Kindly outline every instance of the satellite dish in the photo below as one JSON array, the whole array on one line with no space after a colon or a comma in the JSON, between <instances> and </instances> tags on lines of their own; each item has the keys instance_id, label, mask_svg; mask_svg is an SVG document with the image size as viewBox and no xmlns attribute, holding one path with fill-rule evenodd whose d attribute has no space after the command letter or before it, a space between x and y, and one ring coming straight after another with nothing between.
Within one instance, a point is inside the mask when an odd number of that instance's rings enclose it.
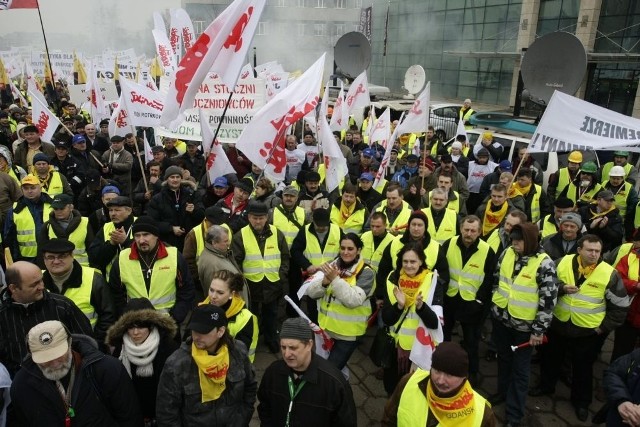
<instances>
[{"instance_id":1,"label":"satellite dish","mask_svg":"<svg viewBox=\"0 0 640 427\"><path fill-rule=\"evenodd\" d=\"M337 42L334 48L334 60L336 64L340 69L344 75L352 79L356 77L369 67L371 59L371 46L365 35L359 32L350 32L343 35Z\"/></svg>"},{"instance_id":2,"label":"satellite dish","mask_svg":"<svg viewBox=\"0 0 640 427\"><path fill-rule=\"evenodd\" d=\"M413 65L408 68L405 74L404 84L404 88L410 93L408 94L414 95L421 91L425 84L426 76L424 68L420 65Z\"/></svg>"},{"instance_id":3,"label":"satellite dish","mask_svg":"<svg viewBox=\"0 0 640 427\"><path fill-rule=\"evenodd\" d=\"M581 42L575 35L565 32L554 32L537 39L527 50L522 61L521 70L523 80L526 88L530 91L531 95L548 103L555 90L571 95L575 94L582 82L587 68L587 56L585 48Z\"/></svg>"}]
</instances>

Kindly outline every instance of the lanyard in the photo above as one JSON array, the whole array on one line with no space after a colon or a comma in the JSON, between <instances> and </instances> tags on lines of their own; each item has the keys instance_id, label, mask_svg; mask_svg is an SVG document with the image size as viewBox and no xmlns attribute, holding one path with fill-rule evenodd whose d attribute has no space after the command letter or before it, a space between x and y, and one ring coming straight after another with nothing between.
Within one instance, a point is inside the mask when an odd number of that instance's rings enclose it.
<instances>
[{"instance_id":1,"label":"lanyard","mask_svg":"<svg viewBox=\"0 0 640 427\"><path fill-rule=\"evenodd\" d=\"M65 419L65 427L70 427L71 425L72 418L75 417L75 412L70 403L72 390L74 384L75 376L75 362L73 362L70 372L70 378L68 386L66 392L60 381L56 381L55 383L59 393L63 401L66 410Z\"/></svg>"},{"instance_id":2,"label":"lanyard","mask_svg":"<svg viewBox=\"0 0 640 427\"><path fill-rule=\"evenodd\" d=\"M302 388L307 382L303 380L295 387L292 378L288 375L288 386L290 398L290 402L287 414L285 427L289 427L290 420L290 416L293 406L293 402L295 398L299 393Z\"/></svg>"}]
</instances>

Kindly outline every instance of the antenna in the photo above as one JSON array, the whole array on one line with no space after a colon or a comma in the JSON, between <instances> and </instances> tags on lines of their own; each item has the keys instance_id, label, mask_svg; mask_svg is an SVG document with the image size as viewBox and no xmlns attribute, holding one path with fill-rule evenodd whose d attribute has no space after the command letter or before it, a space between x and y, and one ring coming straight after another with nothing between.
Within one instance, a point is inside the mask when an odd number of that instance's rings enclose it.
<instances>
[{"instance_id":1,"label":"antenna","mask_svg":"<svg viewBox=\"0 0 640 427\"><path fill-rule=\"evenodd\" d=\"M525 86L534 102L537 97L541 102L536 102L546 106L555 90L571 95L575 94L581 84L587 68L587 56L585 48L581 42L575 35L565 32L553 32L537 39L527 50L522 61L521 72Z\"/></svg>"},{"instance_id":2,"label":"antenna","mask_svg":"<svg viewBox=\"0 0 640 427\"><path fill-rule=\"evenodd\" d=\"M353 79L367 69L370 64L371 58L371 45L364 34L357 32L350 32L343 35L336 43L334 50L334 61L344 76Z\"/></svg>"},{"instance_id":3,"label":"antenna","mask_svg":"<svg viewBox=\"0 0 640 427\"><path fill-rule=\"evenodd\" d=\"M404 88L410 93L408 99L413 99L413 95L415 95L421 91L425 84L426 80L426 74L424 68L420 65L415 64L409 67L405 73L404 84Z\"/></svg>"}]
</instances>

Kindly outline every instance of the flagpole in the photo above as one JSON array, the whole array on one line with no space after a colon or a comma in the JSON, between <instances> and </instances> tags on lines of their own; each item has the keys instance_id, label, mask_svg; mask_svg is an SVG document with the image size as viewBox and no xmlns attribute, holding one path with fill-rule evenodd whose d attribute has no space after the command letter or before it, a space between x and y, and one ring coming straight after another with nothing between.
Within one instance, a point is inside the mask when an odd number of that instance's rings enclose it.
<instances>
[{"instance_id":1,"label":"flagpole","mask_svg":"<svg viewBox=\"0 0 640 427\"><path fill-rule=\"evenodd\" d=\"M36 2L42 33L44 41L47 60L49 64L50 72L50 80L52 87L53 101L57 108L58 107L57 103L58 99L57 93L55 90L53 75L52 65L50 60L50 56L45 32L43 24L42 17L39 5L39 0L36 0ZM46 86L46 75L45 77L45 88ZM46 66L45 69L46 71Z\"/></svg>"},{"instance_id":2,"label":"flagpole","mask_svg":"<svg viewBox=\"0 0 640 427\"><path fill-rule=\"evenodd\" d=\"M145 173L145 169L141 159L135 128L131 125L133 137L135 139L135 143L134 143L136 154L139 164L141 168L142 176L145 189L145 192L149 192L149 188L147 182L146 174Z\"/></svg>"}]
</instances>

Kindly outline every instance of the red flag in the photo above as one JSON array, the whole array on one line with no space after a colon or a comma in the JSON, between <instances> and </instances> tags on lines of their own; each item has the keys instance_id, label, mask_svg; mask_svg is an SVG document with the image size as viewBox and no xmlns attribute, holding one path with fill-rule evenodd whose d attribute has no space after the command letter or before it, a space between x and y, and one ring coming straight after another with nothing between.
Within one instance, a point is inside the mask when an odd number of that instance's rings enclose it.
<instances>
[{"instance_id":1,"label":"red flag","mask_svg":"<svg viewBox=\"0 0 640 427\"><path fill-rule=\"evenodd\" d=\"M0 10L15 9L37 9L38 5L37 0L0 0Z\"/></svg>"},{"instance_id":2,"label":"red flag","mask_svg":"<svg viewBox=\"0 0 640 427\"><path fill-rule=\"evenodd\" d=\"M162 115L161 124L167 127L172 127L172 123L176 124L181 121L179 117L185 110L193 107L193 102L201 84L210 71L217 73L228 88L233 90L265 5L266 0L234 0L207 28L185 54L179 64L174 77L174 84L170 86Z\"/></svg>"}]
</instances>

